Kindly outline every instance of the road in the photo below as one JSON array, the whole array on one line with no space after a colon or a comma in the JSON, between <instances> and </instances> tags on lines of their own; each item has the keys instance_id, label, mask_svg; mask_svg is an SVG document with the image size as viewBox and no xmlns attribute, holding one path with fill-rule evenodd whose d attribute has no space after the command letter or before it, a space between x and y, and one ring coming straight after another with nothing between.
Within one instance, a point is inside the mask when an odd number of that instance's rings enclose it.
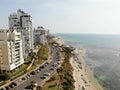
<instances>
[{"instance_id":1,"label":"road","mask_svg":"<svg viewBox=\"0 0 120 90\"><path fill-rule=\"evenodd\" d=\"M41 85L41 83L42 83L44 79L40 79L40 75L41 76L44 74L42 73L49 72L50 73L54 71L49 70L52 65L53 65L56 60L57 56L57 52L56 49L53 49L52 52L52 58L51 56L52 61L43 69L38 73L37 74L32 76L32 77L28 79L23 81L24 80L19 80L20 84L19 84L15 87L12 89L9 90L29 90L24 88L27 86L29 86L31 81L35 81L37 84Z\"/></svg>"}]
</instances>

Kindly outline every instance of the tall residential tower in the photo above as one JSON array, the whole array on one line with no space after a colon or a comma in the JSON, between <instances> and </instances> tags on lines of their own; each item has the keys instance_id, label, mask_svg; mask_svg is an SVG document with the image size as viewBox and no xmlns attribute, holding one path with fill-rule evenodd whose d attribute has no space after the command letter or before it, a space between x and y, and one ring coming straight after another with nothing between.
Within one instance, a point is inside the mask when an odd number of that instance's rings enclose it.
<instances>
[{"instance_id":1,"label":"tall residential tower","mask_svg":"<svg viewBox=\"0 0 120 90\"><path fill-rule=\"evenodd\" d=\"M18 31L16 32L20 32L22 36L23 42L23 52L24 58L26 58L31 48L32 50L33 48L33 36L32 21L32 17L31 16L20 9L17 11L17 13L10 14L9 19L9 29L14 29Z\"/></svg>"}]
</instances>

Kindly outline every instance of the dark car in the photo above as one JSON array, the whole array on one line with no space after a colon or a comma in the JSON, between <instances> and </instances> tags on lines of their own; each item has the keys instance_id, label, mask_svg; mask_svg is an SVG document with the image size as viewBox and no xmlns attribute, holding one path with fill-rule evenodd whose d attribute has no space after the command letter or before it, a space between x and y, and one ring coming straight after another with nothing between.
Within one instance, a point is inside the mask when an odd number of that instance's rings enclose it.
<instances>
[{"instance_id":1,"label":"dark car","mask_svg":"<svg viewBox=\"0 0 120 90\"><path fill-rule=\"evenodd\" d=\"M38 68L42 69L44 68L44 65L43 65Z\"/></svg>"},{"instance_id":2,"label":"dark car","mask_svg":"<svg viewBox=\"0 0 120 90\"><path fill-rule=\"evenodd\" d=\"M8 90L5 88L6 87L0 89L1 90Z\"/></svg>"},{"instance_id":3,"label":"dark car","mask_svg":"<svg viewBox=\"0 0 120 90\"><path fill-rule=\"evenodd\" d=\"M10 88L14 88L15 86L11 84L9 86Z\"/></svg>"},{"instance_id":4,"label":"dark car","mask_svg":"<svg viewBox=\"0 0 120 90\"><path fill-rule=\"evenodd\" d=\"M48 65L50 63L46 62L45 65Z\"/></svg>"},{"instance_id":5,"label":"dark car","mask_svg":"<svg viewBox=\"0 0 120 90\"><path fill-rule=\"evenodd\" d=\"M41 76L40 78L42 79L46 79L46 76Z\"/></svg>"},{"instance_id":6,"label":"dark car","mask_svg":"<svg viewBox=\"0 0 120 90\"><path fill-rule=\"evenodd\" d=\"M36 74L35 71L31 71L30 73L31 75L35 75Z\"/></svg>"},{"instance_id":7,"label":"dark car","mask_svg":"<svg viewBox=\"0 0 120 90\"><path fill-rule=\"evenodd\" d=\"M17 83L13 82L11 83L14 84L16 87L17 85Z\"/></svg>"},{"instance_id":8,"label":"dark car","mask_svg":"<svg viewBox=\"0 0 120 90\"><path fill-rule=\"evenodd\" d=\"M10 89L11 88L15 88L13 87L17 86L17 83L13 82L9 84Z\"/></svg>"},{"instance_id":9,"label":"dark car","mask_svg":"<svg viewBox=\"0 0 120 90\"><path fill-rule=\"evenodd\" d=\"M25 89L29 89L32 90L33 86L32 88L32 85L28 85L30 86L26 86Z\"/></svg>"},{"instance_id":10,"label":"dark car","mask_svg":"<svg viewBox=\"0 0 120 90\"><path fill-rule=\"evenodd\" d=\"M9 86L5 86L6 90L9 90L10 89Z\"/></svg>"},{"instance_id":11,"label":"dark car","mask_svg":"<svg viewBox=\"0 0 120 90\"><path fill-rule=\"evenodd\" d=\"M24 77L23 76L22 80L26 80L28 78Z\"/></svg>"}]
</instances>

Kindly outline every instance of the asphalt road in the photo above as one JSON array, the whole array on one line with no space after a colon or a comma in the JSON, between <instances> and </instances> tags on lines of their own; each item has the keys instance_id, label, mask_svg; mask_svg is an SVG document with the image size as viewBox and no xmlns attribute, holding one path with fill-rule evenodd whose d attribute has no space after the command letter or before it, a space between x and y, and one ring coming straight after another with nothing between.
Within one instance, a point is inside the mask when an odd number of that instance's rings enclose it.
<instances>
[{"instance_id":1,"label":"asphalt road","mask_svg":"<svg viewBox=\"0 0 120 90\"><path fill-rule=\"evenodd\" d=\"M25 89L26 86L29 86L31 81L35 81L39 86L43 81L45 79L40 79L40 75L41 77L45 72L49 72L50 73L54 71L49 70L52 65L53 65L56 60L57 56L57 52L54 48L52 51L52 55L51 62L43 69L38 73L34 75L28 79L23 81L24 80L20 80L17 82L19 82L17 86L9 90L28 90L30 89Z\"/></svg>"}]
</instances>

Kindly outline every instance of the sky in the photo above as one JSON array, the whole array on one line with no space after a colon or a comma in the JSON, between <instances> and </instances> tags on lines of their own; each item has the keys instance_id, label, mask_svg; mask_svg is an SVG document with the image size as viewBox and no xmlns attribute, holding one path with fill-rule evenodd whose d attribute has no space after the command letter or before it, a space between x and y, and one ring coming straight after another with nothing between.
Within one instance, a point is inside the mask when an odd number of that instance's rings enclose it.
<instances>
[{"instance_id":1,"label":"sky","mask_svg":"<svg viewBox=\"0 0 120 90\"><path fill-rule=\"evenodd\" d=\"M120 34L120 0L1 0L0 3L0 29L4 29L8 28L8 16L12 13L16 12L18 9L22 9L24 11L28 13L32 16L33 22L33 27L36 28L38 27L36 26L42 26L47 29L48 29L53 33L89 33L108 34Z\"/></svg>"}]
</instances>

